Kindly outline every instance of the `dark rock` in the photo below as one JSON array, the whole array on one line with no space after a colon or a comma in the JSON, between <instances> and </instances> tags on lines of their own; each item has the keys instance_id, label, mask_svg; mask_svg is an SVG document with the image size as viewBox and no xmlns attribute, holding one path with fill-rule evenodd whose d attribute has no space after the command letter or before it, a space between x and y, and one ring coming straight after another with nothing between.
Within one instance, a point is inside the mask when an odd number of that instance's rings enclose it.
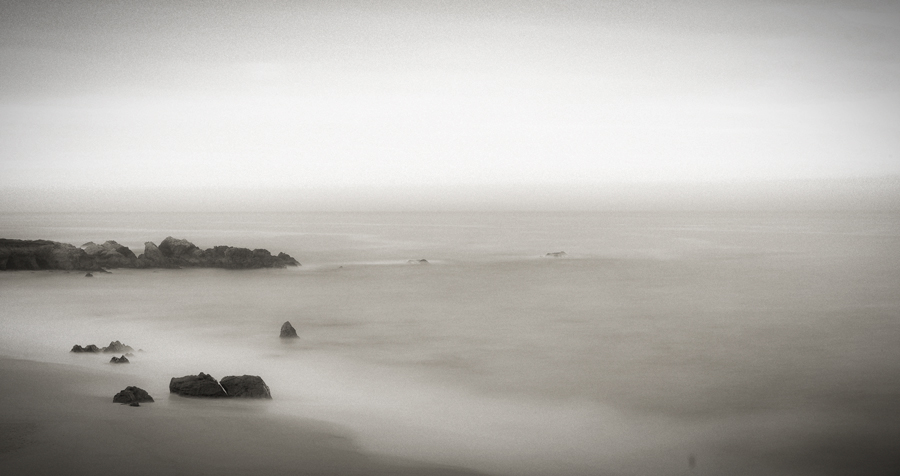
<instances>
[{"instance_id":1,"label":"dark rock","mask_svg":"<svg viewBox=\"0 0 900 476\"><path fill-rule=\"evenodd\" d=\"M141 405L137 402L133 402L128 405L134 407L138 407Z\"/></svg>"},{"instance_id":2,"label":"dark rock","mask_svg":"<svg viewBox=\"0 0 900 476\"><path fill-rule=\"evenodd\" d=\"M201 372L199 375L192 375L176 378L171 378L169 386L170 392L185 396L210 397L226 397L228 396L219 383L211 376Z\"/></svg>"},{"instance_id":3,"label":"dark rock","mask_svg":"<svg viewBox=\"0 0 900 476\"><path fill-rule=\"evenodd\" d=\"M133 348L118 341L113 341L108 346L103 348L102 351L105 353L118 353L133 352L134 350Z\"/></svg>"},{"instance_id":4,"label":"dark rock","mask_svg":"<svg viewBox=\"0 0 900 476\"><path fill-rule=\"evenodd\" d=\"M91 344L84 347L76 344L73 347L70 352L79 353L97 353L102 350L95 345Z\"/></svg>"},{"instance_id":5,"label":"dark rock","mask_svg":"<svg viewBox=\"0 0 900 476\"><path fill-rule=\"evenodd\" d=\"M271 399L270 389L259 376L242 375L244 376L228 376L223 378L220 383L223 388L229 397L244 398L260 398Z\"/></svg>"},{"instance_id":6,"label":"dark rock","mask_svg":"<svg viewBox=\"0 0 900 476\"><path fill-rule=\"evenodd\" d=\"M548 257L559 258L566 257L567 255L564 251L560 251L558 252L551 252L546 254L545 256Z\"/></svg>"},{"instance_id":7,"label":"dark rock","mask_svg":"<svg viewBox=\"0 0 900 476\"><path fill-rule=\"evenodd\" d=\"M295 338L299 337L296 331L289 321L287 321L281 326L280 337L283 338Z\"/></svg>"},{"instance_id":8,"label":"dark rock","mask_svg":"<svg viewBox=\"0 0 900 476\"><path fill-rule=\"evenodd\" d=\"M113 356L110 361L110 363L119 364L121 364L130 363L128 359L123 355L123 356L116 358L118 357Z\"/></svg>"},{"instance_id":9,"label":"dark rock","mask_svg":"<svg viewBox=\"0 0 900 476\"><path fill-rule=\"evenodd\" d=\"M184 239L177 239L170 236L162 241L158 248L159 250L165 258L176 260L188 260L196 257L200 250L196 245Z\"/></svg>"},{"instance_id":10,"label":"dark rock","mask_svg":"<svg viewBox=\"0 0 900 476\"><path fill-rule=\"evenodd\" d=\"M406 263L413 264L429 264L429 262L425 259L413 260L415 259L411 259Z\"/></svg>"},{"instance_id":11,"label":"dark rock","mask_svg":"<svg viewBox=\"0 0 900 476\"><path fill-rule=\"evenodd\" d=\"M135 404L141 402L154 402L154 399L144 390L138 387L133 386L129 386L119 392L114 396L113 401L115 403L130 404Z\"/></svg>"},{"instance_id":12,"label":"dark rock","mask_svg":"<svg viewBox=\"0 0 900 476\"><path fill-rule=\"evenodd\" d=\"M203 251L191 242L169 236L158 247L152 242L146 242L143 255L136 256L130 249L111 240L99 245L90 241L79 248L72 245L44 240L22 240L0 239L0 270L40 270L49 269L106 272L103 268L154 268L209 267L232 269L279 268L301 265L295 259L283 252L274 257L268 250L217 246Z\"/></svg>"},{"instance_id":13,"label":"dark rock","mask_svg":"<svg viewBox=\"0 0 900 476\"><path fill-rule=\"evenodd\" d=\"M93 277L93 274L89 272L85 274L85 277Z\"/></svg>"}]
</instances>

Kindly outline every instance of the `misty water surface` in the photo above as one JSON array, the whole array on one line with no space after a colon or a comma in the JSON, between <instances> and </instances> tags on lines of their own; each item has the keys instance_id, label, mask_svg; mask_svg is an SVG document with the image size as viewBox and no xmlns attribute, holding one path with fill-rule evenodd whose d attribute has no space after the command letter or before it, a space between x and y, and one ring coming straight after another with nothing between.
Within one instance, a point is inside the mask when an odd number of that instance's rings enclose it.
<instances>
[{"instance_id":1,"label":"misty water surface","mask_svg":"<svg viewBox=\"0 0 900 476\"><path fill-rule=\"evenodd\" d=\"M117 270L88 279L75 272L0 273L3 312L2 354L143 375L165 394L168 378L205 371L216 377L245 374L263 375L275 399L265 410L343 425L369 450L507 474L888 474L897 469L900 403L900 226L890 215L822 213L594 214L336 214L4 215L3 237L52 239L76 244L114 239L140 253L146 240L158 243L168 235L189 239L202 248L223 244L288 252L304 266L285 270ZM104 357L67 354L73 343L105 345L113 339L143 349L126 369L101 366ZM302 338L286 343L276 337L283 321L291 320ZM429 265L407 264L407 260L425 258ZM565 259L543 256L565 250ZM161 405L181 404L163 397Z\"/></svg>"}]
</instances>

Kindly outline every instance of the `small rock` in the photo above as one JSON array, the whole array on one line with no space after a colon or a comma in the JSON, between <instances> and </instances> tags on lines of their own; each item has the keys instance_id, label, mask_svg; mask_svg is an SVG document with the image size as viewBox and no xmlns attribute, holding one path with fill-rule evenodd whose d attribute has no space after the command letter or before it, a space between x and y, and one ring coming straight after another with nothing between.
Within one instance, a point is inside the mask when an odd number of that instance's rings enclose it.
<instances>
[{"instance_id":1,"label":"small rock","mask_svg":"<svg viewBox=\"0 0 900 476\"><path fill-rule=\"evenodd\" d=\"M421 259L417 260L413 259L411 259L406 262L409 264L429 264L429 262L425 259Z\"/></svg>"},{"instance_id":2,"label":"small rock","mask_svg":"<svg viewBox=\"0 0 900 476\"><path fill-rule=\"evenodd\" d=\"M568 254L563 251L558 251L560 252L552 252L548 253L545 255L546 257L559 258L566 257L567 255Z\"/></svg>"},{"instance_id":3,"label":"small rock","mask_svg":"<svg viewBox=\"0 0 900 476\"><path fill-rule=\"evenodd\" d=\"M93 274L89 272L85 274L85 277L93 277Z\"/></svg>"},{"instance_id":4,"label":"small rock","mask_svg":"<svg viewBox=\"0 0 900 476\"><path fill-rule=\"evenodd\" d=\"M153 398L144 390L138 387L133 386L129 386L119 392L114 396L113 401L115 403L129 404L134 405L140 402L154 402Z\"/></svg>"},{"instance_id":5,"label":"small rock","mask_svg":"<svg viewBox=\"0 0 900 476\"><path fill-rule=\"evenodd\" d=\"M295 338L299 337L296 331L289 321L287 321L281 326L280 337L283 338Z\"/></svg>"},{"instance_id":6,"label":"small rock","mask_svg":"<svg viewBox=\"0 0 900 476\"><path fill-rule=\"evenodd\" d=\"M138 407L141 405L137 402L133 402L128 405L134 407Z\"/></svg>"},{"instance_id":7,"label":"small rock","mask_svg":"<svg viewBox=\"0 0 900 476\"><path fill-rule=\"evenodd\" d=\"M119 364L129 363L129 361L124 355L118 358L114 356L110 361L110 363Z\"/></svg>"}]
</instances>

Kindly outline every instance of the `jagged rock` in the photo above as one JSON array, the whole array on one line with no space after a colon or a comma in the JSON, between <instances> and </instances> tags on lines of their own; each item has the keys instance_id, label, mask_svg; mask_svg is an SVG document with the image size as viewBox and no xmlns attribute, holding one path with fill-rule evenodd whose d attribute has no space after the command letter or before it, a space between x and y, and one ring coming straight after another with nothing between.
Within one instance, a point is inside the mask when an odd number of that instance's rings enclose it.
<instances>
[{"instance_id":1,"label":"jagged rock","mask_svg":"<svg viewBox=\"0 0 900 476\"><path fill-rule=\"evenodd\" d=\"M200 252L199 248L192 243L184 239L177 239L170 236L162 241L158 248L164 257L171 259L188 259L194 257L196 252Z\"/></svg>"},{"instance_id":2,"label":"jagged rock","mask_svg":"<svg viewBox=\"0 0 900 476\"><path fill-rule=\"evenodd\" d=\"M76 344L73 347L70 352L79 353L98 353L102 350L95 345L91 344L84 347Z\"/></svg>"},{"instance_id":3,"label":"jagged rock","mask_svg":"<svg viewBox=\"0 0 900 476\"><path fill-rule=\"evenodd\" d=\"M103 348L102 351L105 353L118 353L133 352L134 350L133 348L118 341L113 341L108 346Z\"/></svg>"},{"instance_id":4,"label":"jagged rock","mask_svg":"<svg viewBox=\"0 0 900 476\"><path fill-rule=\"evenodd\" d=\"M546 254L545 256L547 257L560 258L568 256L566 255L568 254L563 251L558 251L560 252L551 252Z\"/></svg>"},{"instance_id":5,"label":"jagged rock","mask_svg":"<svg viewBox=\"0 0 900 476\"><path fill-rule=\"evenodd\" d=\"M117 358L117 357L113 356L110 361L110 363L119 364L130 363L128 359L123 355L123 356Z\"/></svg>"},{"instance_id":6,"label":"jagged rock","mask_svg":"<svg viewBox=\"0 0 900 476\"><path fill-rule=\"evenodd\" d=\"M281 326L280 337L283 338L295 338L299 337L295 329L288 320Z\"/></svg>"},{"instance_id":7,"label":"jagged rock","mask_svg":"<svg viewBox=\"0 0 900 476\"><path fill-rule=\"evenodd\" d=\"M218 381L211 376L202 372L198 375L192 375L176 378L171 378L169 386L170 392L185 396L210 397L226 397L228 396Z\"/></svg>"},{"instance_id":8,"label":"jagged rock","mask_svg":"<svg viewBox=\"0 0 900 476\"><path fill-rule=\"evenodd\" d=\"M133 386L129 386L119 392L114 396L113 401L115 403L130 404L134 405L140 402L154 402L154 399L144 390L138 387Z\"/></svg>"},{"instance_id":9,"label":"jagged rock","mask_svg":"<svg viewBox=\"0 0 900 476\"><path fill-rule=\"evenodd\" d=\"M407 263L412 264L429 264L429 262L425 259L413 260L415 259L411 259L407 261Z\"/></svg>"},{"instance_id":10,"label":"jagged rock","mask_svg":"<svg viewBox=\"0 0 900 476\"><path fill-rule=\"evenodd\" d=\"M271 399L270 389L259 376L244 375L242 376L226 376L219 382L229 397L244 398L260 398Z\"/></svg>"}]
</instances>

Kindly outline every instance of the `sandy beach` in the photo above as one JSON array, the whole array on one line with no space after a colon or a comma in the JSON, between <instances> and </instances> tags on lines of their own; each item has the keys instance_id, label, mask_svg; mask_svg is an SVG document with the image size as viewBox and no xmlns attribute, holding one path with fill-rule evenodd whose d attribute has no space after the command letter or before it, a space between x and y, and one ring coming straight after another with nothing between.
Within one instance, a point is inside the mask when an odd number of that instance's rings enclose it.
<instances>
[{"instance_id":1,"label":"sandy beach","mask_svg":"<svg viewBox=\"0 0 900 476\"><path fill-rule=\"evenodd\" d=\"M127 382L120 377L71 366L5 358L0 358L0 379L3 389L0 402L0 475L91 475L111 470L136 475L184 474L353 475L463 475L480 474L473 471L418 463L366 453L358 448L347 431L316 421L281 420L267 413L266 402L252 401L190 399L168 394L165 382L144 382L139 375ZM134 407L112 403L112 395L130 384L147 389L157 402Z\"/></svg>"}]
</instances>

